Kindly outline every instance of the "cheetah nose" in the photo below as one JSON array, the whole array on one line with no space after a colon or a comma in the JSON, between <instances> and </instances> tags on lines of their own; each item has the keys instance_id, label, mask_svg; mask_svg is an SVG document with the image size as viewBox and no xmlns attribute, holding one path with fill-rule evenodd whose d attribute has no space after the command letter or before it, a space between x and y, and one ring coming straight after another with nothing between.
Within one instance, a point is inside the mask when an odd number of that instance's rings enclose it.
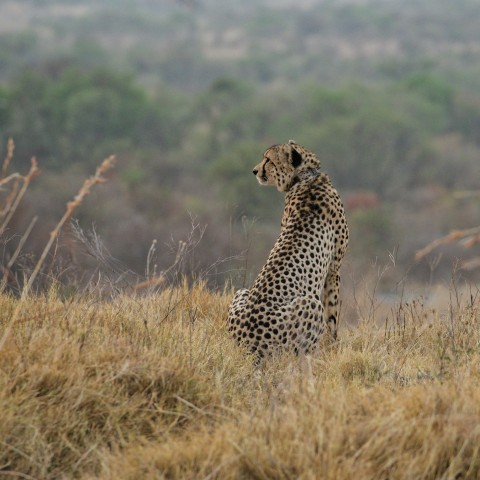
<instances>
[{"instance_id":1,"label":"cheetah nose","mask_svg":"<svg viewBox=\"0 0 480 480\"><path fill-rule=\"evenodd\" d=\"M257 175L258 171L258 169L254 169L253 172L254 175Z\"/></svg>"}]
</instances>

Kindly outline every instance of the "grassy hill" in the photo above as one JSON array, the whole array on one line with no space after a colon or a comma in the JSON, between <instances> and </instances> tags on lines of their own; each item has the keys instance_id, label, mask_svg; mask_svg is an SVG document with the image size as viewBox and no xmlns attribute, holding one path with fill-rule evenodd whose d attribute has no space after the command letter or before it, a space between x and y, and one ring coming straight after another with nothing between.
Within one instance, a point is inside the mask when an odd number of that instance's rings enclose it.
<instances>
[{"instance_id":1,"label":"grassy hill","mask_svg":"<svg viewBox=\"0 0 480 480\"><path fill-rule=\"evenodd\" d=\"M399 479L478 478L480 474L480 368L480 303L477 292L462 293L452 286L449 306L437 310L417 302L397 301L381 323L369 316L352 329L343 324L338 343L323 346L314 354L305 358L281 357L257 370L250 357L228 337L225 320L231 292L213 293L199 283L190 288L185 285L142 297L122 295L107 301L88 296L63 300L54 289L44 296L28 298L24 304L7 295L0 295L0 475L22 478L145 479L153 478L210 479L309 479L318 478ZM13 316L17 319L11 334L4 336ZM363 294L366 302L379 302Z\"/></svg>"}]
</instances>

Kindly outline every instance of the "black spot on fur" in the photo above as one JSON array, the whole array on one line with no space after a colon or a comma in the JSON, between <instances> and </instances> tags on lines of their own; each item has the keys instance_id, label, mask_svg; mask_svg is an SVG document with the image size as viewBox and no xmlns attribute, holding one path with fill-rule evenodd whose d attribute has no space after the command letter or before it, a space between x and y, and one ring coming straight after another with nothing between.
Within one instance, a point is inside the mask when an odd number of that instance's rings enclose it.
<instances>
[{"instance_id":1,"label":"black spot on fur","mask_svg":"<svg viewBox=\"0 0 480 480\"><path fill-rule=\"evenodd\" d=\"M300 153L296 150L293 147L292 150L292 165L295 169L296 168L302 163L302 157Z\"/></svg>"}]
</instances>

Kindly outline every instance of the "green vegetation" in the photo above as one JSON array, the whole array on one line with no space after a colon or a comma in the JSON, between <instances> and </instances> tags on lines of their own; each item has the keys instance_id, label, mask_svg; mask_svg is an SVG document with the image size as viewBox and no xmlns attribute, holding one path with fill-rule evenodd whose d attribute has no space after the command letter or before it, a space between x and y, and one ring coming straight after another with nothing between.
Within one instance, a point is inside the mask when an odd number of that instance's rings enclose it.
<instances>
[{"instance_id":1,"label":"green vegetation","mask_svg":"<svg viewBox=\"0 0 480 480\"><path fill-rule=\"evenodd\" d=\"M382 258L399 245L400 260L409 265L416 250L451 228L472 225L478 217L477 205L455 202L453 190L477 189L480 175L480 71L480 40L475 1L461 0L453 11L449 2L386 2L371 0L362 5L346 2L310 2L302 8L292 2L224 2L221 9L215 2L170 2L138 4L110 2L29 1L15 24L4 31L0 45L0 143L4 149L9 136L16 140L16 162L27 162L36 155L42 172L18 213L14 232L22 231L35 213L43 220L44 230L33 234L26 250L35 251L57 216L56 209L75 187L79 175L84 176L105 156L114 152L119 160L117 173L106 190L87 203L80 216L86 229L94 222L113 255L141 273L151 240L157 238L162 246L187 236L192 215L208 228L205 234L212 245L199 245L199 269L206 269L220 259L246 250L253 240L245 237L241 218L260 219L265 229L252 231L262 248L248 268L255 273L278 231L282 197L276 191L259 188L250 172L267 146L292 138L317 152L348 205L362 191L378 198L365 212L351 210L352 244L363 245L353 260L358 267L370 263L372 251ZM450 252L441 263L438 278L449 272L455 252ZM431 208L435 203L447 206L441 219L432 221ZM432 273L424 263L410 272L420 280ZM161 267L170 263L166 248L158 260ZM0 5L0 15L8 19L10 3ZM14 239L6 242L7 257L16 247ZM413 213L418 220L413 239L410 226Z\"/></svg>"}]
</instances>

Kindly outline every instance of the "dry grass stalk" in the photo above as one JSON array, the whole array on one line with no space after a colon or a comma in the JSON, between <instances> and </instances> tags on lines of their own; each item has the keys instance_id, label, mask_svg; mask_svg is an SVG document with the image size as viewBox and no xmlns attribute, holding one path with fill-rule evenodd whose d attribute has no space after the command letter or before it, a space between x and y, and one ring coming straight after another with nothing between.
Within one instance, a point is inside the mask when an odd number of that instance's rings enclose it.
<instances>
[{"instance_id":1,"label":"dry grass stalk","mask_svg":"<svg viewBox=\"0 0 480 480\"><path fill-rule=\"evenodd\" d=\"M3 163L1 179L5 179L10 164L13 158L14 151L15 147L14 142L12 138L9 138L9 139L7 143L7 153ZM0 184L1 186L1 181Z\"/></svg>"},{"instance_id":2,"label":"dry grass stalk","mask_svg":"<svg viewBox=\"0 0 480 480\"><path fill-rule=\"evenodd\" d=\"M466 248L471 248L480 243L480 226L459 230L454 230L442 237L433 241L420 250L416 252L415 258L416 262L420 260L440 246L446 244L457 243ZM453 193L455 198L462 199L476 198L480 197L480 191L461 191ZM470 261L463 262L462 267L464 269L475 269L478 264L479 259L474 259Z\"/></svg>"},{"instance_id":3,"label":"dry grass stalk","mask_svg":"<svg viewBox=\"0 0 480 480\"><path fill-rule=\"evenodd\" d=\"M160 276L151 277L144 281L137 283L133 286L134 291L139 291L158 287L164 284L166 280L165 276L164 275L160 275Z\"/></svg>"},{"instance_id":4,"label":"dry grass stalk","mask_svg":"<svg viewBox=\"0 0 480 480\"><path fill-rule=\"evenodd\" d=\"M6 286L8 280L8 276L11 274L11 270L20 253L32 230L38 219L38 217L34 217L27 228L27 229L21 238L14 253L13 254L6 267L4 267L4 274L2 280L0 284L0 292L3 292Z\"/></svg>"},{"instance_id":5,"label":"dry grass stalk","mask_svg":"<svg viewBox=\"0 0 480 480\"><path fill-rule=\"evenodd\" d=\"M8 214L15 199L16 198L19 186L22 176L16 173L3 180L7 183L15 178L15 181L4 201L3 200L3 205L0 211L0 219L3 219ZM1 190L1 185L0 188Z\"/></svg>"},{"instance_id":6,"label":"dry grass stalk","mask_svg":"<svg viewBox=\"0 0 480 480\"><path fill-rule=\"evenodd\" d=\"M8 208L5 219L0 227L0 235L2 235L11 220L26 192L32 180L37 176L39 172L37 160L34 156L31 160L31 166L29 171L26 176L21 176L21 180L24 182L20 190ZM11 176L4 179L4 181L14 177Z\"/></svg>"},{"instance_id":7,"label":"dry grass stalk","mask_svg":"<svg viewBox=\"0 0 480 480\"><path fill-rule=\"evenodd\" d=\"M3 204L0 213L0 218L2 222L0 226L0 236L4 233L26 192L32 180L39 173L38 166L36 159L32 157L30 170L25 177L16 172L7 176L8 170L13 158L15 146L13 140L9 139L7 145L7 153L3 163L0 181L0 189L11 182L10 190L3 200ZM37 219L35 217L20 240L16 250L6 266L2 266L3 276L0 282L0 292L3 291L11 274L11 268L16 260ZM19 190L20 184L23 185Z\"/></svg>"},{"instance_id":8,"label":"dry grass stalk","mask_svg":"<svg viewBox=\"0 0 480 480\"><path fill-rule=\"evenodd\" d=\"M0 187L4 185L5 185L13 180L23 178L22 175L17 172L14 173L6 177L0 179Z\"/></svg>"},{"instance_id":9,"label":"dry grass stalk","mask_svg":"<svg viewBox=\"0 0 480 480\"><path fill-rule=\"evenodd\" d=\"M460 267L464 270L469 270L467 271L478 269L476 268L480 268L480 257L479 257L461 263Z\"/></svg>"},{"instance_id":10,"label":"dry grass stalk","mask_svg":"<svg viewBox=\"0 0 480 480\"><path fill-rule=\"evenodd\" d=\"M441 245L459 242L466 248L470 248L475 244L480 242L480 226L474 228L463 230L454 230L445 236L435 240L420 250L416 252L415 259L419 261L434 250Z\"/></svg>"},{"instance_id":11,"label":"dry grass stalk","mask_svg":"<svg viewBox=\"0 0 480 480\"><path fill-rule=\"evenodd\" d=\"M75 209L80 206L85 197L90 193L92 187L98 184L104 183L106 180L104 176L115 164L115 156L110 156L102 162L100 166L96 168L96 174L85 180L85 181L77 194L72 201L67 203L67 208L63 216L55 227L50 233L50 237L29 279L22 292L22 299L25 299L28 294L54 242L58 236L63 226L70 218Z\"/></svg>"},{"instance_id":12,"label":"dry grass stalk","mask_svg":"<svg viewBox=\"0 0 480 480\"><path fill-rule=\"evenodd\" d=\"M84 199L90 192L92 187L98 184L104 183L107 179L103 176L114 166L115 160L115 156L110 156L102 162L102 163L97 169L95 174L86 180L73 200L67 203L67 208L65 213L54 229L50 234L50 237L34 269L22 291L21 300L16 307L11 317L8 325L0 341L0 351L2 350L10 335L13 327L17 321L22 311L23 305L42 266L54 242L58 236L64 224L71 216L74 210L81 204ZM36 163L32 161L31 178L36 174ZM30 179L23 184L28 184Z\"/></svg>"}]
</instances>

